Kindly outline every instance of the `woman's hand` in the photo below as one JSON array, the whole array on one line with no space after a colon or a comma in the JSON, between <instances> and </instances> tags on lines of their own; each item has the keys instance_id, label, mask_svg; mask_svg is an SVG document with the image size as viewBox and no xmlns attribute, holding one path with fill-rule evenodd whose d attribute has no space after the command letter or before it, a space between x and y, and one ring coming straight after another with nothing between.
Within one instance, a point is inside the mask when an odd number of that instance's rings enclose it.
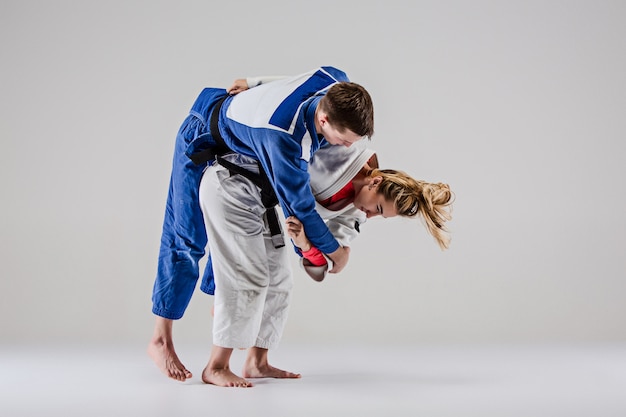
<instances>
[{"instance_id":1,"label":"woman's hand","mask_svg":"<svg viewBox=\"0 0 626 417\"><path fill-rule=\"evenodd\" d=\"M302 252L308 252L311 248L311 244L306 236L301 222L297 218L293 216L289 216L286 220L287 229L287 233L294 243Z\"/></svg>"},{"instance_id":2,"label":"woman's hand","mask_svg":"<svg viewBox=\"0 0 626 417\"><path fill-rule=\"evenodd\" d=\"M236 79L231 86L227 90L228 94L233 95L235 95L239 93L248 89L249 88L246 79Z\"/></svg>"}]
</instances>

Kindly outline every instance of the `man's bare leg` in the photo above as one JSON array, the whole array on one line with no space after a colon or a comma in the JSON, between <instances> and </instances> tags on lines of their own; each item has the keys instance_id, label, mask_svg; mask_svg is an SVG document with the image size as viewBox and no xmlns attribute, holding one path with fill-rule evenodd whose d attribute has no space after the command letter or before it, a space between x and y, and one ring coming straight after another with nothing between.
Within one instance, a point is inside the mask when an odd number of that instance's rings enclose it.
<instances>
[{"instance_id":1,"label":"man's bare leg","mask_svg":"<svg viewBox=\"0 0 626 417\"><path fill-rule=\"evenodd\" d=\"M182 381L192 377L192 373L186 369L177 356L174 348L172 334L173 320L167 319L157 316L154 333L147 350L148 354L165 375L175 380Z\"/></svg>"},{"instance_id":2,"label":"man's bare leg","mask_svg":"<svg viewBox=\"0 0 626 417\"><path fill-rule=\"evenodd\" d=\"M300 378L302 375L278 369L268 364L268 349L265 349L257 347L253 347L249 349L248 353L242 374L244 378Z\"/></svg>"},{"instance_id":3,"label":"man's bare leg","mask_svg":"<svg viewBox=\"0 0 626 417\"><path fill-rule=\"evenodd\" d=\"M213 345L209 361L202 374L202 379L204 383L227 387L252 387L252 383L234 374L230 369L230 359L233 349L231 348L226 348Z\"/></svg>"}]
</instances>

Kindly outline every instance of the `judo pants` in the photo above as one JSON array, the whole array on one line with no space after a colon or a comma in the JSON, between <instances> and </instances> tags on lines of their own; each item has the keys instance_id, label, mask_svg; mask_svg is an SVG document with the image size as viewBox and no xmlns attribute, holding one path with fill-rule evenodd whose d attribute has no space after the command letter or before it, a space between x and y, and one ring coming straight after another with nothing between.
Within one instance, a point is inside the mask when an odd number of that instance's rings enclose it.
<instances>
[{"instance_id":1,"label":"judo pants","mask_svg":"<svg viewBox=\"0 0 626 417\"><path fill-rule=\"evenodd\" d=\"M206 127L205 123L197 117L189 115L181 126L176 138L172 170L163 226L159 255L157 276L155 280L152 297L154 314L169 319L178 319L182 317L194 291L199 275L199 260L204 256L207 239L198 198L198 187L206 164L197 167L185 153L188 146Z\"/></svg>"},{"instance_id":2,"label":"judo pants","mask_svg":"<svg viewBox=\"0 0 626 417\"><path fill-rule=\"evenodd\" d=\"M275 348L279 344L286 321L293 283L293 278L285 247L275 248L272 241L259 188L242 175L232 174L218 163L207 167L200 184L199 196L208 238L208 244L215 281L215 295L213 337L213 344L221 347L232 348L247 348L253 346L269 349ZM235 153L223 156L229 161L254 172L258 172L257 161Z\"/></svg>"}]
</instances>

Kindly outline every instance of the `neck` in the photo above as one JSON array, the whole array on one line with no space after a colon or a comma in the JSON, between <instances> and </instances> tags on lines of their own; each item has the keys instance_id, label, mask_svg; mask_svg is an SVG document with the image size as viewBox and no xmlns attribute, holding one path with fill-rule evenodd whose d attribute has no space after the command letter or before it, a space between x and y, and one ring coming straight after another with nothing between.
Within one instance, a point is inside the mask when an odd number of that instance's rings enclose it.
<instances>
[{"instance_id":1,"label":"neck","mask_svg":"<svg viewBox=\"0 0 626 417\"><path fill-rule=\"evenodd\" d=\"M321 127L318 116L318 113L320 110L318 105L315 110L314 117L314 123L315 129L317 134L320 134L321 131Z\"/></svg>"},{"instance_id":2,"label":"neck","mask_svg":"<svg viewBox=\"0 0 626 417\"><path fill-rule=\"evenodd\" d=\"M352 183L356 191L360 190L363 186L368 184L369 175L368 175L371 171L371 169L366 163L363 167L352 180Z\"/></svg>"}]
</instances>

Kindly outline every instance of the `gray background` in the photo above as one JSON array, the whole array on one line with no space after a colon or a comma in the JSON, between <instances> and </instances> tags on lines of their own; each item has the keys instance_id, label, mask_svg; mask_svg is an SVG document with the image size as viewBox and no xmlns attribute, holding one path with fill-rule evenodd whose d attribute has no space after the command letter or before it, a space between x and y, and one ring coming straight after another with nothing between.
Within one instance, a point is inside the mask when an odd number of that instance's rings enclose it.
<instances>
[{"instance_id":1,"label":"gray background","mask_svg":"<svg viewBox=\"0 0 626 417\"><path fill-rule=\"evenodd\" d=\"M293 260L296 288L284 341L338 343L463 343L607 342L626 341L624 133L626 129L626 3L621 1L384 1L250 2L184 1L4 1L0 5L0 129L1 141L0 164L0 322L2 343L147 343L152 331L151 295L175 134L194 99L203 86L226 87L235 78L251 75L297 74L322 65L337 66L372 93L376 110L376 133L371 143L384 167L403 169L418 178L449 183L455 194L452 249L442 253L418 221L372 219L354 244L350 263L344 272L318 285L305 276ZM210 343L210 298L198 290L184 319L174 326L177 343Z\"/></svg>"}]
</instances>

